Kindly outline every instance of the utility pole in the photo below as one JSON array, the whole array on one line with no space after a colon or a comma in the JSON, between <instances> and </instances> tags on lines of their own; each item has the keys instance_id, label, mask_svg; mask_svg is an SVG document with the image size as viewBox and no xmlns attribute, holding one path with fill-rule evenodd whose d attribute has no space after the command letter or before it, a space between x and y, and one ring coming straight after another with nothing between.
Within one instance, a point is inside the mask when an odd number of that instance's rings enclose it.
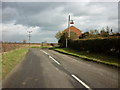
<instances>
[{"instance_id":1,"label":"utility pole","mask_svg":"<svg viewBox=\"0 0 120 90\"><path fill-rule=\"evenodd\" d=\"M70 39L70 16L69 14L68 21L68 27L69 31L68 36Z\"/></svg>"},{"instance_id":2,"label":"utility pole","mask_svg":"<svg viewBox=\"0 0 120 90\"><path fill-rule=\"evenodd\" d=\"M30 39L31 35L30 35L32 31L26 31L28 32L29 44L29 49L30 47Z\"/></svg>"},{"instance_id":3,"label":"utility pole","mask_svg":"<svg viewBox=\"0 0 120 90\"><path fill-rule=\"evenodd\" d=\"M68 33L68 37L67 35L66 42L66 49L68 45L68 39L67 38L71 39L70 38L71 35L70 34L71 30L70 32L70 24L74 24L73 20L70 20L70 16L69 14L68 21L68 31L69 29Z\"/></svg>"},{"instance_id":4,"label":"utility pole","mask_svg":"<svg viewBox=\"0 0 120 90\"><path fill-rule=\"evenodd\" d=\"M67 49L68 43L67 41L69 40L67 38L70 38L70 16L69 14L68 21L68 26L69 32L68 33L68 37L66 37L66 47Z\"/></svg>"}]
</instances>

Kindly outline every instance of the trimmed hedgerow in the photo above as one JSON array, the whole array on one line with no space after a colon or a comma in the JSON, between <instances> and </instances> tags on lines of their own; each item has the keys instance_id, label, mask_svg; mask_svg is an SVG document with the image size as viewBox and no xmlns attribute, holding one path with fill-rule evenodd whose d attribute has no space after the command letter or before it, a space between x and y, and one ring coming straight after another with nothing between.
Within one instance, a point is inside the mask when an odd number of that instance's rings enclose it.
<instances>
[{"instance_id":1,"label":"trimmed hedgerow","mask_svg":"<svg viewBox=\"0 0 120 90\"><path fill-rule=\"evenodd\" d=\"M120 38L107 38L105 39L95 39L81 40L82 39L76 40L69 40L68 46L70 46L68 47L76 50L79 50L91 52L100 53L113 54L118 55L120 52L120 47L119 49L120 43Z\"/></svg>"}]
</instances>

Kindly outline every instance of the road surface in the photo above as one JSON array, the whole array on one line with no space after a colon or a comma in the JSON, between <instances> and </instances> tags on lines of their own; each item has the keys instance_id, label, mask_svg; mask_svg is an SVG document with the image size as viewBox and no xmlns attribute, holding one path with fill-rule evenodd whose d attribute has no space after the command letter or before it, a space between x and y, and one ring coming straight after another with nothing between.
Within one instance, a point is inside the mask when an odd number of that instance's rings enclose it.
<instances>
[{"instance_id":1,"label":"road surface","mask_svg":"<svg viewBox=\"0 0 120 90\"><path fill-rule=\"evenodd\" d=\"M17 65L5 79L3 82L3 88L74 88L85 88L89 90L91 90L94 88L118 88L118 72L117 68L115 68L101 64L96 63L94 62L86 61L82 59L75 57L59 53L55 51L47 49L31 48L24 59Z\"/></svg>"}]
</instances>

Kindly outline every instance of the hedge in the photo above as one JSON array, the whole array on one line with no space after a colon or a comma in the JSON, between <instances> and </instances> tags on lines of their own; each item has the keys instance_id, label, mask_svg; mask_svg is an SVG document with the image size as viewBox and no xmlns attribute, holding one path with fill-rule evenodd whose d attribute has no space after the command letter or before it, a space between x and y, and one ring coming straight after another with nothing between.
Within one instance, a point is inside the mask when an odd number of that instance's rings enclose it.
<instances>
[{"instance_id":1,"label":"hedge","mask_svg":"<svg viewBox=\"0 0 120 90\"><path fill-rule=\"evenodd\" d=\"M92 52L99 53L114 54L119 55L120 51L120 47L119 49L120 45L120 38L107 38L105 39L95 39L81 40L82 39L76 40L69 40L68 45L68 47L76 50L80 50Z\"/></svg>"}]
</instances>

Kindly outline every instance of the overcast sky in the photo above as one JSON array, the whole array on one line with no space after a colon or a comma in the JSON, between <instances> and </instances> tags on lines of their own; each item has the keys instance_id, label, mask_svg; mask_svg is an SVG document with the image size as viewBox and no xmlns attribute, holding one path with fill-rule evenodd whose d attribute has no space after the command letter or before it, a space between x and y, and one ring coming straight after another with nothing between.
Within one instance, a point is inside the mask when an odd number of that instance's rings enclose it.
<instances>
[{"instance_id":1,"label":"overcast sky","mask_svg":"<svg viewBox=\"0 0 120 90\"><path fill-rule=\"evenodd\" d=\"M2 2L2 8L1 7L2 11L2 22L0 22L0 27L2 23L2 32L3 38L2 36L3 41L13 41L19 42L23 40L28 40L28 35L27 31L32 31L31 36L32 34L31 41L32 42L37 43L45 41L52 43L57 42L57 39L54 37L57 32L60 31L61 31L67 28L68 17L69 13L71 15L71 19L74 20L74 26L81 30L83 32L85 32L94 29L99 29L99 30L103 27L109 26L109 27L113 29L114 32L118 32L118 2Z\"/></svg>"}]
</instances>

